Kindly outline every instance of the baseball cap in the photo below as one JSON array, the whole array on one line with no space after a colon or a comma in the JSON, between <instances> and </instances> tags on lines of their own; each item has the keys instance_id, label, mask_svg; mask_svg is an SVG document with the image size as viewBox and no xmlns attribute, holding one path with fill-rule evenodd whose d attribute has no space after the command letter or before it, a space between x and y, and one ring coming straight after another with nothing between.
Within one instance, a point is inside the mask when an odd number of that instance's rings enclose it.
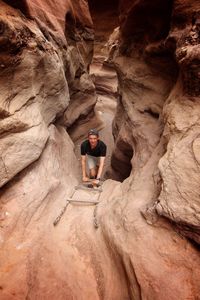
<instances>
[{"instance_id":1,"label":"baseball cap","mask_svg":"<svg viewBox=\"0 0 200 300\"><path fill-rule=\"evenodd\" d=\"M88 136L93 135L97 135L95 136L99 137L99 133L98 130L94 129L90 129L88 133Z\"/></svg>"}]
</instances>

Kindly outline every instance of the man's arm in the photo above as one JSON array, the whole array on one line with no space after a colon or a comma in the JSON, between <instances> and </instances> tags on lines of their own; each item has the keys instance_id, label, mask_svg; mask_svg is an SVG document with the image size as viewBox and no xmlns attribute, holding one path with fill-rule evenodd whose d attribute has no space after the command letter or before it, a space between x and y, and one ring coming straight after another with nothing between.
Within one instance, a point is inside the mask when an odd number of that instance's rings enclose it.
<instances>
[{"instance_id":1,"label":"man's arm","mask_svg":"<svg viewBox=\"0 0 200 300\"><path fill-rule=\"evenodd\" d=\"M101 177L103 170L105 159L105 157L100 157L100 162L98 171L97 176L97 178L101 178Z\"/></svg>"},{"instance_id":2,"label":"man's arm","mask_svg":"<svg viewBox=\"0 0 200 300\"><path fill-rule=\"evenodd\" d=\"M87 178L86 169L86 155L81 155L81 159L82 171L82 179L84 182L89 180L88 176Z\"/></svg>"}]
</instances>

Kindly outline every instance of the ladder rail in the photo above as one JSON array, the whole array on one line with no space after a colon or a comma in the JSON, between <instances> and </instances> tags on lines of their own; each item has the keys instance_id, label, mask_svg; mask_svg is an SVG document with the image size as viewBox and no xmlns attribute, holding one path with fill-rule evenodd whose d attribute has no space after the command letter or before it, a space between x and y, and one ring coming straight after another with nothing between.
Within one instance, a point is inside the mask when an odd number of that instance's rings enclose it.
<instances>
[{"instance_id":1,"label":"ladder rail","mask_svg":"<svg viewBox=\"0 0 200 300\"><path fill-rule=\"evenodd\" d=\"M97 205L100 203L99 198L100 200L100 196L103 190L102 188L97 187L92 188L88 188L85 186L80 184L80 185L74 187L74 189L70 197L66 199L66 203L55 220L54 219L53 225L55 226L59 223L67 208L70 203L83 204L91 205L95 205L95 213L93 214L94 216L94 224L95 228L98 228L98 226L96 218ZM87 191L94 192L98 192L99 194L97 200L85 200L73 199L73 197L76 191L80 189L87 190Z\"/></svg>"}]
</instances>

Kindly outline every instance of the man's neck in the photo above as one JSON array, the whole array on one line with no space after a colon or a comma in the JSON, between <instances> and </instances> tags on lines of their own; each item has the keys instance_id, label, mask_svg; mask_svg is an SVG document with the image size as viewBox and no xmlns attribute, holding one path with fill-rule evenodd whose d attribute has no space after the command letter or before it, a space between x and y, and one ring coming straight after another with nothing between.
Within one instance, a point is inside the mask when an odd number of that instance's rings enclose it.
<instances>
[{"instance_id":1,"label":"man's neck","mask_svg":"<svg viewBox=\"0 0 200 300\"><path fill-rule=\"evenodd\" d=\"M97 145L98 144L94 145L91 145L91 148L94 149Z\"/></svg>"},{"instance_id":2,"label":"man's neck","mask_svg":"<svg viewBox=\"0 0 200 300\"><path fill-rule=\"evenodd\" d=\"M90 144L91 149L97 148L96 147L98 143L98 140L97 143L94 145L92 145Z\"/></svg>"}]
</instances>

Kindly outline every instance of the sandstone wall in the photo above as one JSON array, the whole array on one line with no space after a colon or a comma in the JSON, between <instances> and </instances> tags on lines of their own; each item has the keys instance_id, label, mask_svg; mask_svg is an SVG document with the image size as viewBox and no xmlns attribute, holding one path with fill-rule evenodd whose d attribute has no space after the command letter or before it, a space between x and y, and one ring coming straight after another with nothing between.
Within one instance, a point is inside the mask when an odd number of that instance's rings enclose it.
<instances>
[{"instance_id":1,"label":"sandstone wall","mask_svg":"<svg viewBox=\"0 0 200 300\"><path fill-rule=\"evenodd\" d=\"M198 155L199 125L199 18L199 3L190 1L121 1L120 8L120 28L115 31L109 40L110 52L109 62L115 67L118 74L120 96L117 113L113 126L116 147L112 159L112 177L120 181L125 180L109 197L105 206L101 208L100 219L104 234L121 258L128 278L130 299L194 299L199 297L198 273L188 273L189 269L193 271L198 269L199 259L199 247L194 243L199 243L199 214L200 208L199 187L198 183L200 179ZM130 176L124 180L129 174L131 170Z\"/></svg>"},{"instance_id":2,"label":"sandstone wall","mask_svg":"<svg viewBox=\"0 0 200 300\"><path fill-rule=\"evenodd\" d=\"M39 158L49 137L48 126L53 123L58 123L67 127L73 124L80 116L92 111L96 101L94 86L88 72L88 67L92 57L93 29L86 1L72 2L61 2L54 7L54 1L47 1L43 3L39 1L28 1L14 2L18 10L1 1L0 22L1 30L0 49L0 65L1 71L0 76L1 94L0 92L1 138L0 187L7 182L23 169ZM6 1L12 5L12 1Z\"/></svg>"},{"instance_id":3,"label":"sandstone wall","mask_svg":"<svg viewBox=\"0 0 200 300\"><path fill-rule=\"evenodd\" d=\"M112 127L116 145L112 159L112 177L124 183L108 180L104 184L98 207L70 205L57 227L53 227L53 222L65 205L67 197L71 196L79 175L77 161L73 152L73 145L63 126L73 127L79 117L91 112L95 102L94 89L87 72L92 52L91 20L88 14L86 1L60 2L56 4L52 1L14 1L8 1L1 1L0 74L1 157L0 258L0 298L4 300L17 299L137 299L172 300L199 299L200 258L198 247L189 241L188 237L198 244L199 182L198 132L199 124L199 79L198 74L199 52L198 2L146 0L134 1L126 0L120 2L120 28L115 30L109 42L110 54L108 61L118 73L120 95L116 117Z\"/></svg>"},{"instance_id":4,"label":"sandstone wall","mask_svg":"<svg viewBox=\"0 0 200 300\"><path fill-rule=\"evenodd\" d=\"M200 7L198 2L184 1L184 3L177 1L167 1L163 3L159 1L123 1L120 6L121 12L121 28L118 36L114 35L110 41L111 54L110 59L114 64L119 76L121 95L118 108L118 112L114 124L114 129L117 147L114 151L112 165L114 178L121 180L126 178L117 166L131 161L133 177L138 168L143 168L148 161L159 142L163 144L163 153L160 153L159 170L161 178L160 196L155 198L158 213L172 220L183 232L187 236L199 243L199 213L200 209L199 186L199 160L198 156L199 142L199 98L200 94L199 87L199 50L199 11ZM131 167L127 164L127 169Z\"/></svg>"},{"instance_id":5,"label":"sandstone wall","mask_svg":"<svg viewBox=\"0 0 200 300\"><path fill-rule=\"evenodd\" d=\"M73 151L73 145L64 127L69 127L82 116L92 113L96 100L94 85L89 75L88 70L92 57L93 41L93 33L92 24L86 1L60 1L56 3L52 1L0 1L0 158L0 221L1 225L0 242L0 255L2 263L0 270L0 299L60 299L73 294L69 291L74 288L66 283L66 273L61 274L61 269L67 270L60 253L66 249L62 246L65 230L61 235L55 236L54 221L66 203L66 198L70 196L79 176L78 169L78 164Z\"/></svg>"}]
</instances>

